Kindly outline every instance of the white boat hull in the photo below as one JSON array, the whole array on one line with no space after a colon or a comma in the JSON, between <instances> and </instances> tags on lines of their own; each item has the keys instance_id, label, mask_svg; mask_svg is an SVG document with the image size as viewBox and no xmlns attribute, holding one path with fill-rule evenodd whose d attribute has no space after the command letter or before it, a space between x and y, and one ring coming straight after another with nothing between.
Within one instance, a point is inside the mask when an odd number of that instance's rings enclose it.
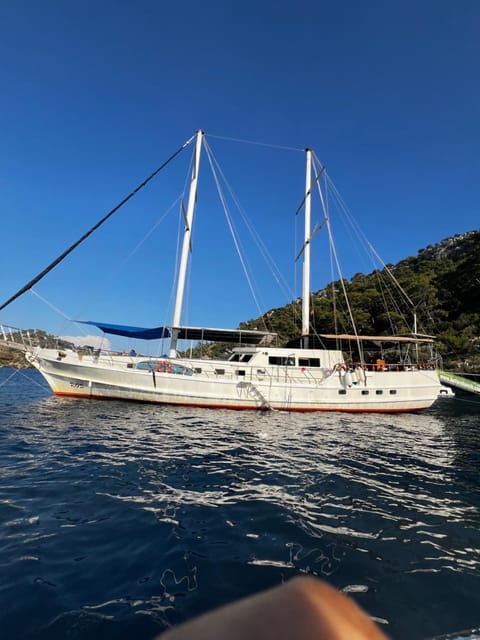
<instances>
[{"instance_id":1,"label":"white boat hull","mask_svg":"<svg viewBox=\"0 0 480 640\"><path fill-rule=\"evenodd\" d=\"M314 369L299 367L275 366L258 368L258 364L248 365L219 361L190 360L181 358L170 361L176 369L188 371L188 374L136 368L143 358L123 356L80 356L74 351L59 352L51 349L39 349L27 356L44 377L56 395L100 399L114 399L213 408L297 411L394 412L416 411L430 407L438 397L440 386L437 371L430 369L418 369L391 371L363 371L361 376L349 375L330 367Z\"/></svg>"}]
</instances>

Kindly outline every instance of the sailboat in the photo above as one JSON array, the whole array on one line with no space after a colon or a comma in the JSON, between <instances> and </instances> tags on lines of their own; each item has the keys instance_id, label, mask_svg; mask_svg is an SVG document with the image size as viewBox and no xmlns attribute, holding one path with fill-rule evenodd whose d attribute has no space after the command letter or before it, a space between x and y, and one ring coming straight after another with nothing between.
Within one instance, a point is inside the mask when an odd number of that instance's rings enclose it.
<instances>
[{"instance_id":1,"label":"sailboat","mask_svg":"<svg viewBox=\"0 0 480 640\"><path fill-rule=\"evenodd\" d=\"M366 355L369 345L381 353L383 348L396 346L405 352L409 346L413 355L421 347L431 347L434 338L413 333L407 336L365 336L354 334L325 334L314 337L310 335L310 248L312 233L310 228L311 194L319 175L312 178L312 150L306 150L306 172L304 201L305 229L303 250L302 331L299 340L286 346L277 346L277 335L266 331L184 326L182 322L182 312L204 132L198 131L195 137L195 148L178 273L173 317L170 325L151 329L91 322L106 334L147 340L170 339L169 353L160 357L108 353L98 350L55 349L38 346L27 349L26 358L43 376L57 396L99 399L113 399L210 408L293 411L396 412L418 411L430 407L439 396L440 384L433 357L421 362L412 362L411 357L388 363L380 357L368 362ZM228 343L233 345L228 360L202 359L179 351L179 341ZM355 345L355 362L346 356L345 344Z\"/></svg>"}]
</instances>

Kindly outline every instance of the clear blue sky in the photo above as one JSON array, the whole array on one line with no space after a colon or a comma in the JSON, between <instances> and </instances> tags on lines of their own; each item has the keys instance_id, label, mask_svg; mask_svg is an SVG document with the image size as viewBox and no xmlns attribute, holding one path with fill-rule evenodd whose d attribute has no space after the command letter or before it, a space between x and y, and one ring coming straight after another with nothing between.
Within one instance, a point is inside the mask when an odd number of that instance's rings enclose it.
<instances>
[{"instance_id":1,"label":"clear blue sky","mask_svg":"<svg viewBox=\"0 0 480 640\"><path fill-rule=\"evenodd\" d=\"M303 1L183 2L99 0L77 3L60 0L3 0L0 9L0 119L1 303L9 297L87 230L199 128L215 135L259 141L297 148L312 147L324 163L357 222L386 262L394 262L446 237L479 227L480 53L480 4L476 0L368 1ZM176 244L176 221L158 228L131 259L126 259L173 200L185 178L189 152L175 187L172 172L164 175L34 288L37 293L69 317L148 326L169 322L173 254ZM277 152L245 145L231 145L212 137L209 142L221 162L225 155L229 181L259 230L267 233L266 244L293 288L293 259L299 244L294 237L294 211L302 196L303 153ZM224 224L210 217L210 190L200 191L191 287L193 295L185 319L193 325L230 326L259 315L236 266L230 271L234 249L220 242L215 231ZM0 323L66 333L74 331L40 299L29 293L0 313ZM252 262L266 291L258 293L264 310L287 303L289 297L269 284L262 267ZM312 289L321 288L330 278L321 259L313 265ZM345 275L369 269L346 261ZM263 153L264 175L249 153ZM273 184L276 194L266 196Z\"/></svg>"}]
</instances>

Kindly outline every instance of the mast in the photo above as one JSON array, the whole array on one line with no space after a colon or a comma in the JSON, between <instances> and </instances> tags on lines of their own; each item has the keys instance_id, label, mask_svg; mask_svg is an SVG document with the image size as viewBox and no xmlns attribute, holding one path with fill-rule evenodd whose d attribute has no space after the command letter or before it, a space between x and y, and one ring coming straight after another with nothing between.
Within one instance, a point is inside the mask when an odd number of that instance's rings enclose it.
<instances>
[{"instance_id":1,"label":"mast","mask_svg":"<svg viewBox=\"0 0 480 640\"><path fill-rule=\"evenodd\" d=\"M174 327L178 327L180 323L183 304L184 293L188 260L191 243L191 234L195 204L196 202L198 175L199 171L201 148L203 140L204 132L198 129L197 134L194 160L190 185L187 209L185 216L185 227L178 275L176 297L172 325ZM169 353L169 357L175 358L178 339L178 332L173 329L172 333Z\"/></svg>"},{"instance_id":2,"label":"mast","mask_svg":"<svg viewBox=\"0 0 480 640\"><path fill-rule=\"evenodd\" d=\"M311 185L312 151L306 148L306 188L305 203L304 248L303 273L302 306L302 344L303 348L308 348L310 328L310 238L311 216Z\"/></svg>"}]
</instances>

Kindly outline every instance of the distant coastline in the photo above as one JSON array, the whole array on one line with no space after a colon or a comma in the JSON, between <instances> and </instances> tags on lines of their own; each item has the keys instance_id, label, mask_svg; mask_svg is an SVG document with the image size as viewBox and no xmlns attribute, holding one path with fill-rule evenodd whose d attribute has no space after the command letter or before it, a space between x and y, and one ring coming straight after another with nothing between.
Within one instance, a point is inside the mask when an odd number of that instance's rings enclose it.
<instances>
[{"instance_id":1,"label":"distant coastline","mask_svg":"<svg viewBox=\"0 0 480 640\"><path fill-rule=\"evenodd\" d=\"M34 368L26 359L23 351L16 350L5 346L0 343L0 367L8 367L20 369L23 368Z\"/></svg>"}]
</instances>

